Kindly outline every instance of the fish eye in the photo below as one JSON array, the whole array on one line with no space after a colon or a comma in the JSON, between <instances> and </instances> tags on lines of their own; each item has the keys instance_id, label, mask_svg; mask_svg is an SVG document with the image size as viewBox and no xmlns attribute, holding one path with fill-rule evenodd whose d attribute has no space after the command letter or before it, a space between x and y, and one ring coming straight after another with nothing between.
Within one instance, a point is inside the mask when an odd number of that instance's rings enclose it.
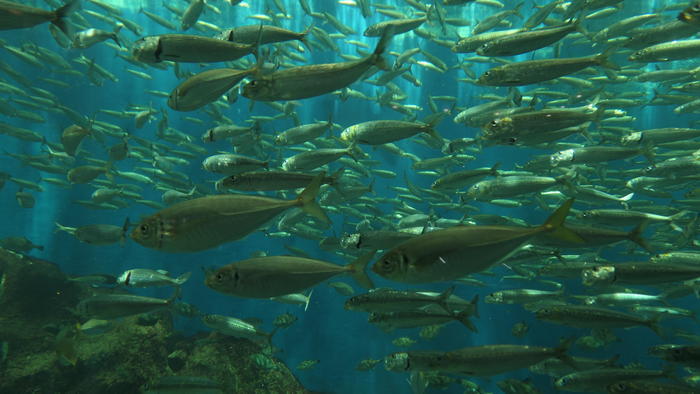
<instances>
[{"instance_id":1,"label":"fish eye","mask_svg":"<svg viewBox=\"0 0 700 394\"><path fill-rule=\"evenodd\" d=\"M621 383L616 383L612 385L612 388L617 391L623 391L627 389L627 387L625 383L619 382Z\"/></svg>"},{"instance_id":2,"label":"fish eye","mask_svg":"<svg viewBox=\"0 0 700 394\"><path fill-rule=\"evenodd\" d=\"M140 231L142 235L147 235L149 231L149 226L146 224L142 224L139 228Z\"/></svg>"},{"instance_id":3,"label":"fish eye","mask_svg":"<svg viewBox=\"0 0 700 394\"><path fill-rule=\"evenodd\" d=\"M486 71L483 75L484 76L489 76L490 75L490 71Z\"/></svg>"},{"instance_id":4,"label":"fish eye","mask_svg":"<svg viewBox=\"0 0 700 394\"><path fill-rule=\"evenodd\" d=\"M249 86L254 87L256 87L258 83L257 80L254 80L250 82L249 85Z\"/></svg>"},{"instance_id":5,"label":"fish eye","mask_svg":"<svg viewBox=\"0 0 700 394\"><path fill-rule=\"evenodd\" d=\"M514 145L517 141L518 140L514 137L510 137L506 139L506 143L510 145Z\"/></svg>"},{"instance_id":6,"label":"fish eye","mask_svg":"<svg viewBox=\"0 0 700 394\"><path fill-rule=\"evenodd\" d=\"M223 281L224 277L224 274L220 272L216 274L216 279L219 281Z\"/></svg>"}]
</instances>

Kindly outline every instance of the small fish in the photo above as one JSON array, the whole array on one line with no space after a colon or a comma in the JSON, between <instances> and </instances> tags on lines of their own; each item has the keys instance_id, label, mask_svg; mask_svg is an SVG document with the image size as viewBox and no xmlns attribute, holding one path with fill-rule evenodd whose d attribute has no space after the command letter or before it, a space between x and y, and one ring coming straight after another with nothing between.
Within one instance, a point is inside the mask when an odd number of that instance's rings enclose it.
<instances>
[{"instance_id":1,"label":"small fish","mask_svg":"<svg viewBox=\"0 0 700 394\"><path fill-rule=\"evenodd\" d=\"M117 280L117 284L130 287L146 287L169 286L179 286L185 283L191 276L191 272L188 272L176 278L168 277L168 271L147 269L130 269L121 274Z\"/></svg>"},{"instance_id":2,"label":"small fish","mask_svg":"<svg viewBox=\"0 0 700 394\"><path fill-rule=\"evenodd\" d=\"M409 347L413 345L418 342L408 337L400 337L393 340L392 339L392 344L398 347Z\"/></svg>"},{"instance_id":3,"label":"small fish","mask_svg":"<svg viewBox=\"0 0 700 394\"><path fill-rule=\"evenodd\" d=\"M113 32L92 28L78 32L73 38L73 42L72 44L73 48L79 48L84 49L106 40L111 39L118 45L121 47L122 45L119 40L118 33L121 29L123 25L118 25Z\"/></svg>"},{"instance_id":4,"label":"small fish","mask_svg":"<svg viewBox=\"0 0 700 394\"><path fill-rule=\"evenodd\" d=\"M246 321L237 318L220 315L206 315L202 318L202 322L209 327L223 334L233 336L239 338L245 338L261 345L270 345L273 336L276 332L277 328L270 333L260 330L254 325Z\"/></svg>"},{"instance_id":5,"label":"small fish","mask_svg":"<svg viewBox=\"0 0 700 394\"><path fill-rule=\"evenodd\" d=\"M319 360L304 360L299 363L296 367L297 370L307 370L312 368L321 361Z\"/></svg>"},{"instance_id":6,"label":"small fish","mask_svg":"<svg viewBox=\"0 0 700 394\"><path fill-rule=\"evenodd\" d=\"M608 60L608 58L616 48L614 47L598 55L573 58L546 59L517 62L496 67L487 71L477 80L477 84L488 86L523 86L551 80L566 75L576 72L590 66L598 65L610 69L618 70L619 67Z\"/></svg>"},{"instance_id":7,"label":"small fish","mask_svg":"<svg viewBox=\"0 0 700 394\"><path fill-rule=\"evenodd\" d=\"M169 308L179 294L177 290L175 294L171 299L164 299L132 295L130 294L114 294L98 295L87 298L81 301L76 308L79 314L88 318L107 320L160 310Z\"/></svg>"},{"instance_id":8,"label":"small fish","mask_svg":"<svg viewBox=\"0 0 700 394\"><path fill-rule=\"evenodd\" d=\"M370 253L362 256L345 266L341 266L319 260L290 256L269 256L253 258L232 263L217 270L207 273L205 281L206 286L221 293L235 296L253 298L265 298L276 297L304 290L332 277L342 274L350 274L362 286L366 288L372 288L373 284L365 272L365 267L375 253Z\"/></svg>"},{"instance_id":9,"label":"small fish","mask_svg":"<svg viewBox=\"0 0 700 394\"><path fill-rule=\"evenodd\" d=\"M567 362L572 359L566 354L571 341L567 341L555 348L515 345L491 345L471 347L446 352L440 351L415 351L394 353L384 358L385 368L390 371L402 372L411 371L438 371L448 373L459 373L474 376L490 376L528 367L549 358L557 358Z\"/></svg>"}]
</instances>

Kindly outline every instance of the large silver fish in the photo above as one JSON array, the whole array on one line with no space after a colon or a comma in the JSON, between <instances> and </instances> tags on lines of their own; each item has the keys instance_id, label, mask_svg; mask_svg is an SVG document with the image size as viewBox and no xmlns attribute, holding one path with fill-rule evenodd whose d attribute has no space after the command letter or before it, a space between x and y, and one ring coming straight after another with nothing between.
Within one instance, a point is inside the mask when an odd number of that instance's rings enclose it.
<instances>
[{"instance_id":1,"label":"large silver fish","mask_svg":"<svg viewBox=\"0 0 700 394\"><path fill-rule=\"evenodd\" d=\"M482 271L505 259L526 242L539 234L550 232L571 240L581 239L562 225L574 200L568 200L549 217L543 225L535 227L493 226L458 226L426 233L400 244L382 256L371 269L376 273L389 280L406 283L427 283L453 280L466 275Z\"/></svg>"},{"instance_id":2,"label":"large silver fish","mask_svg":"<svg viewBox=\"0 0 700 394\"><path fill-rule=\"evenodd\" d=\"M133 240L146 247L167 252L196 252L212 248L222 244L240 239L255 231L262 225L284 211L293 207L300 207L308 213L327 223L329 219L314 200L326 173L321 173L314 178L306 189L295 200L284 200L260 196L231 194L207 196L177 203L154 214L141 221L130 235Z\"/></svg>"}]
</instances>

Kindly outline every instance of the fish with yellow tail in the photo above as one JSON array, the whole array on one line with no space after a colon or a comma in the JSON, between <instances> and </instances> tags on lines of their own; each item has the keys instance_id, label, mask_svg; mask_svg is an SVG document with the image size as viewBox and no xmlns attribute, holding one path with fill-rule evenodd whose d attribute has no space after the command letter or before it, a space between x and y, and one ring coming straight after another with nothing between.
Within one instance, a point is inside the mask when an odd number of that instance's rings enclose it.
<instances>
[{"instance_id":1,"label":"fish with yellow tail","mask_svg":"<svg viewBox=\"0 0 700 394\"><path fill-rule=\"evenodd\" d=\"M328 224L330 220L315 201L325 174L323 171L315 177L295 200L283 200L261 196L232 194L208 196L193 199L174 204L142 220L131 234L131 239L145 247L166 252L196 252L206 250L228 242L242 239L279 214L293 207L300 207L307 213Z\"/></svg>"},{"instance_id":2,"label":"fish with yellow tail","mask_svg":"<svg viewBox=\"0 0 700 394\"><path fill-rule=\"evenodd\" d=\"M499 226L458 226L426 233L401 243L386 253L373 265L372 271L388 280L405 283L424 283L448 281L485 270L510 256L525 243L540 233L550 233L558 237L580 243L584 242L581 238L563 225L565 219L573 203L572 198L561 205L541 226L533 227Z\"/></svg>"},{"instance_id":3,"label":"fish with yellow tail","mask_svg":"<svg viewBox=\"0 0 700 394\"><path fill-rule=\"evenodd\" d=\"M696 2L689 6L679 13L678 20L689 24L700 25L700 2Z\"/></svg>"}]
</instances>

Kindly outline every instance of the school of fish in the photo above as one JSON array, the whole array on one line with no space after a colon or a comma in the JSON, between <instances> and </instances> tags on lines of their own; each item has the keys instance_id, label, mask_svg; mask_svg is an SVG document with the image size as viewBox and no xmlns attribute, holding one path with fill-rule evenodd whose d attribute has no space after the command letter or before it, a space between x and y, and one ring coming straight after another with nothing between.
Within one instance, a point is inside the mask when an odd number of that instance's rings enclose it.
<instances>
[{"instance_id":1,"label":"school of fish","mask_svg":"<svg viewBox=\"0 0 700 394\"><path fill-rule=\"evenodd\" d=\"M0 141L6 144L3 159L23 168L21 175L0 170L0 190L14 194L17 209L30 209L53 188L92 191L74 202L84 210L113 211L114 223L55 223L55 238L97 247L133 242L167 256L172 253L192 255L217 248L230 252L254 233L263 232L274 242L300 239L317 244L316 249L284 245L288 253L270 255L265 249L246 259L213 262L198 279L212 291L230 296L313 307L310 290L325 282L339 294L338 309L367 313L368 323L387 333L410 333L392 340L397 349L382 359L349 360L367 372L383 361L386 371L405 373L412 392L461 383L467 392L483 392L484 378L522 370L551 379L549 386L504 377L496 384L502 392L700 393L700 341L694 304L700 296L700 129L696 117L700 112L700 3L672 1L651 2L615 0L565 0L508 2L496 0L288 1L182 0L127 11L104 0L53 0L17 2L0 0L0 30L30 29L42 42L9 33L0 37ZM192 277L191 266L174 275L147 262L119 273L79 275L71 279L92 285L95 293L75 306L85 332L120 318L164 309L200 321L206 328L272 348L275 333L303 317L280 314L268 332L251 319L200 312L207 306L186 303L180 287ZM430 343L453 320L474 339L494 325L513 327L510 342L432 349ZM625 340L622 329L649 336L648 357L632 360L606 351L611 342ZM99 87L111 105L81 111L63 97L80 96L82 86ZM45 250L19 233L0 238L1 247L20 253ZM535 327L555 327L570 334L543 343L524 342ZM173 286L171 298L144 297L131 289ZM129 99L109 93L114 84L134 86L135 94ZM324 353L303 362L296 369L323 368ZM112 59L91 57L91 46L110 51ZM524 322L507 317L516 308L532 318ZM502 315L484 316L480 299ZM173 74L177 82L164 85L164 73ZM66 328L56 342L76 335ZM134 221L135 208L150 212ZM598 349L596 359L577 355ZM644 127L652 116L659 120L652 129Z\"/></svg>"}]
</instances>

